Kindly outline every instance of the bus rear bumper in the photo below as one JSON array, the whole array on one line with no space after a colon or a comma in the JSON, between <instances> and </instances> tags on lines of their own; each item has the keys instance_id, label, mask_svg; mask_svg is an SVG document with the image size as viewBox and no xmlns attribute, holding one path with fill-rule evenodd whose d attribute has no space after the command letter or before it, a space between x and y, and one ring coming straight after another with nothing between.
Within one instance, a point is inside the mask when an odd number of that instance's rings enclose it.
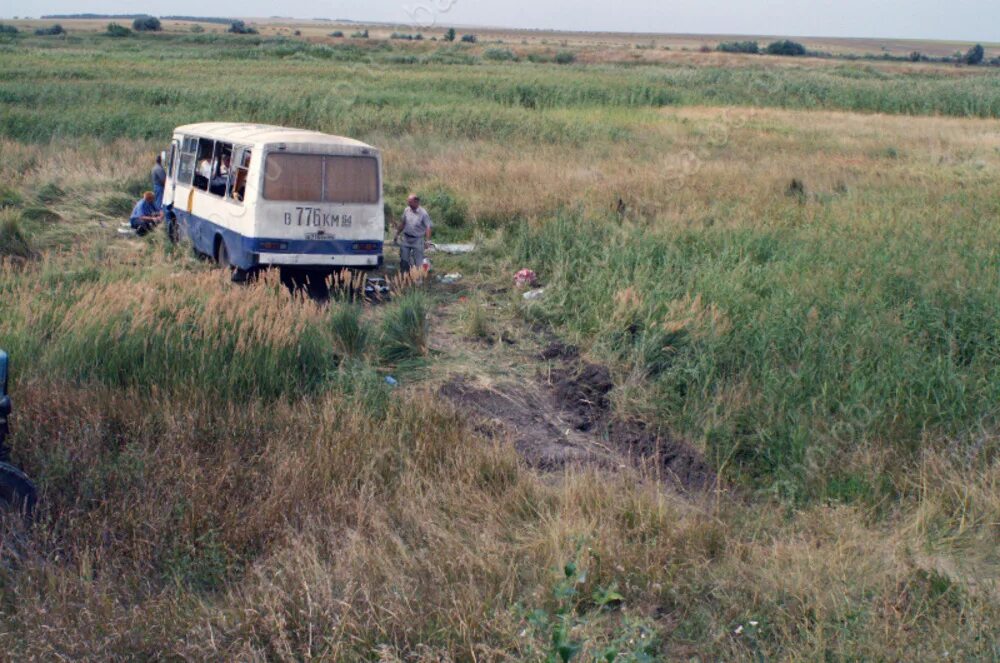
<instances>
[{"instance_id":1,"label":"bus rear bumper","mask_svg":"<svg viewBox=\"0 0 1000 663\"><path fill-rule=\"evenodd\" d=\"M376 267L382 264L382 255L311 254L277 253L259 253L257 263L261 265L274 265L312 267Z\"/></svg>"}]
</instances>

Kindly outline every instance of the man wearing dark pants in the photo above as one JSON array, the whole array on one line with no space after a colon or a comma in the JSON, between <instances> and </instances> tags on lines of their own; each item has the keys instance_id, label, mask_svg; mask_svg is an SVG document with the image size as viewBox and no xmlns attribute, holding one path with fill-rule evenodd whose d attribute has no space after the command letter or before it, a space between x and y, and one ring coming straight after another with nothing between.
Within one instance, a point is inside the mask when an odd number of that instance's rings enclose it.
<instances>
[{"instance_id":1,"label":"man wearing dark pants","mask_svg":"<svg viewBox=\"0 0 1000 663\"><path fill-rule=\"evenodd\" d=\"M154 195L156 208L159 210L162 209L162 202L164 193L166 174L162 164L162 159L161 155L156 155L155 164L151 171L152 188Z\"/></svg>"},{"instance_id":2,"label":"man wearing dark pants","mask_svg":"<svg viewBox=\"0 0 1000 663\"><path fill-rule=\"evenodd\" d=\"M402 235L402 242L400 246L400 272L406 273L415 268L422 269L424 259L424 250L430 241L432 230L432 222L426 210L420 206L420 198L412 193L407 200L407 207L404 211L396 228L395 242L399 242Z\"/></svg>"}]
</instances>

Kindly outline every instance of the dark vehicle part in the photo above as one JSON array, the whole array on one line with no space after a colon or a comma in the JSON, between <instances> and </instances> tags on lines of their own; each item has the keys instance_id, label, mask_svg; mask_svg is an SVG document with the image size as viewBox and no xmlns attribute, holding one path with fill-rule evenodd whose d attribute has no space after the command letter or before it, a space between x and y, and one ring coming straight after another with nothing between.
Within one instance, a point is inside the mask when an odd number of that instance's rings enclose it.
<instances>
[{"instance_id":1,"label":"dark vehicle part","mask_svg":"<svg viewBox=\"0 0 1000 663\"><path fill-rule=\"evenodd\" d=\"M9 450L6 445L6 438L9 432L8 420L12 410L12 402L8 395L8 355L0 349L0 507L11 508L21 511L27 516L31 514L37 499L35 487L26 474L9 463Z\"/></svg>"}]
</instances>

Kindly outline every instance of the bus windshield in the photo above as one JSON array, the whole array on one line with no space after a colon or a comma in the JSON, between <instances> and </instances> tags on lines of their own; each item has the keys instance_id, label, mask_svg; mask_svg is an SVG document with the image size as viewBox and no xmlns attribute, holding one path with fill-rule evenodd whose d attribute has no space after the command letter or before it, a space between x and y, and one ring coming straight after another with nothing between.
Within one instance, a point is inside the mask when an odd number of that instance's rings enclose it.
<instances>
[{"instance_id":1,"label":"bus windshield","mask_svg":"<svg viewBox=\"0 0 1000 663\"><path fill-rule=\"evenodd\" d=\"M266 157L263 199L274 201L350 203L360 204L377 203L379 199L379 186L378 163L375 157L274 153Z\"/></svg>"}]
</instances>

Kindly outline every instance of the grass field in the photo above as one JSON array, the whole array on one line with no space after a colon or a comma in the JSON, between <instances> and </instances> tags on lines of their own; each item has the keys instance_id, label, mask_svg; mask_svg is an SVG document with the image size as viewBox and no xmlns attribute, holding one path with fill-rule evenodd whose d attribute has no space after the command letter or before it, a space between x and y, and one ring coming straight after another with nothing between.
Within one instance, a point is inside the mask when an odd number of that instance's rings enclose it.
<instances>
[{"instance_id":1,"label":"grass field","mask_svg":"<svg viewBox=\"0 0 1000 663\"><path fill-rule=\"evenodd\" d=\"M1000 658L1000 463L996 404L1000 395L1000 121L1000 69L676 53L636 66L586 37L503 34L504 45L324 39L310 23L301 38L180 33L112 39L66 23L68 38L14 37L0 43L0 338L13 360L13 457L40 485L39 515L29 529L7 518L0 543L0 650L12 660L190 659L195 660L992 660ZM458 286L416 285L380 307L291 297L274 273L244 287L156 235L145 242L116 235L174 125L207 120L261 121L351 135L383 149L388 205L398 212L408 191L421 192L442 239L477 241L475 254L434 257L436 273L462 272ZM554 338L580 346L584 358L610 370L610 415L685 442L719 477L709 490L680 490L646 467L572 466L554 473L529 467L512 443L439 394L459 376L501 390L543 381L538 351ZM542 300L526 303L511 283L521 267L536 269L546 290ZM491 47L515 50L516 61L486 54ZM559 50L575 53L571 64L551 61Z\"/></svg>"}]
</instances>

